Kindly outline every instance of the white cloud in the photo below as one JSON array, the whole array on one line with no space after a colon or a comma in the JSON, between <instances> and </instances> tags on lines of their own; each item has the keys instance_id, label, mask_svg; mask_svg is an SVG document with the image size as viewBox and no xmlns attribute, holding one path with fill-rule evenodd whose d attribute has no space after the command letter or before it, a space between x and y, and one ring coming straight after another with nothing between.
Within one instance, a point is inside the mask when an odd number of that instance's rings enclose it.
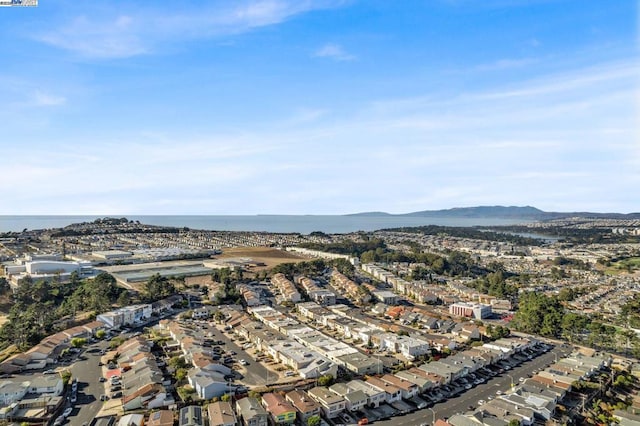
<instances>
[{"instance_id":1,"label":"white cloud","mask_svg":"<svg viewBox=\"0 0 640 426\"><path fill-rule=\"evenodd\" d=\"M3 151L11 179L0 180L0 190L12 203L0 206L0 214L95 213L147 213L166 214L345 213L367 210L408 211L479 204L531 204L547 210L631 210L629 195L635 193L640 177L634 103L637 65L632 61L564 72L516 84L497 85L491 90L453 95L434 93L414 98L382 100L361 107L351 114L327 114L319 108L300 108L271 126L246 124L241 132L218 134L202 129L203 136L194 137L181 128L160 127L149 132L122 130L122 136L95 136L90 145L80 140L62 145L55 138L40 147L13 147Z\"/></svg>"},{"instance_id":2,"label":"white cloud","mask_svg":"<svg viewBox=\"0 0 640 426\"><path fill-rule=\"evenodd\" d=\"M481 71L495 71L508 70L516 68L521 68L527 66L532 65L540 61L536 58L521 58L519 59L500 59L492 63L478 65L474 70Z\"/></svg>"},{"instance_id":3,"label":"white cloud","mask_svg":"<svg viewBox=\"0 0 640 426\"><path fill-rule=\"evenodd\" d=\"M188 9L184 7L177 13L172 2L147 4L144 10L140 10L139 4L134 5L125 13L114 14L110 8L97 6L93 9L89 6L85 15L79 16L69 22L63 22L36 34L36 39L55 47L70 51L83 57L100 59L123 58L152 53L166 44L197 38L218 37L242 33L257 28L281 23L298 15L313 11L344 5L344 0L247 0L240 2L211 1L200 7Z\"/></svg>"},{"instance_id":4,"label":"white cloud","mask_svg":"<svg viewBox=\"0 0 640 426\"><path fill-rule=\"evenodd\" d=\"M33 104L36 106L58 106L66 104L67 99L64 97L51 94L40 91L36 91L33 95Z\"/></svg>"},{"instance_id":5,"label":"white cloud","mask_svg":"<svg viewBox=\"0 0 640 426\"><path fill-rule=\"evenodd\" d=\"M47 32L38 37L41 41L61 49L72 51L86 57L97 58L123 58L147 53L149 49L137 27L143 24L128 16L121 15L113 17L106 21L90 19L84 16L79 17L55 30Z\"/></svg>"},{"instance_id":6,"label":"white cloud","mask_svg":"<svg viewBox=\"0 0 640 426\"><path fill-rule=\"evenodd\" d=\"M321 57L333 59L339 61L351 61L357 58L355 56L345 51L341 45L335 44L326 44L314 52L313 56L317 57Z\"/></svg>"}]
</instances>

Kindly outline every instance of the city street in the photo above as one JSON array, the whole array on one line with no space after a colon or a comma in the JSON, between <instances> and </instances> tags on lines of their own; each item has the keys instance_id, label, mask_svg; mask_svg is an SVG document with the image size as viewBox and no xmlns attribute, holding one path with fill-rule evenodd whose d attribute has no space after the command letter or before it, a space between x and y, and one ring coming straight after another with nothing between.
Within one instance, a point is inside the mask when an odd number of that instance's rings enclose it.
<instances>
[{"instance_id":1,"label":"city street","mask_svg":"<svg viewBox=\"0 0 640 426\"><path fill-rule=\"evenodd\" d=\"M96 416L100 410L103 404L100 400L100 395L105 393L103 383L99 382L102 370L98 364L100 359L99 351L108 347L110 342L106 341L100 341L87 347L69 369L73 377L77 378L78 382L77 401L73 411L68 420L68 424L81 425L85 423L89 424Z\"/></svg>"},{"instance_id":2,"label":"city street","mask_svg":"<svg viewBox=\"0 0 640 426\"><path fill-rule=\"evenodd\" d=\"M552 350L494 377L484 384L479 385L457 396L436 404L432 407L416 411L401 417L396 417L383 421L376 421L375 425L396 426L400 420L403 425L416 426L424 424L432 424L434 418L447 418L457 413L466 413L470 407L476 408L478 400L488 400L488 396L495 397L497 391L507 392L512 384L517 384L521 377L526 378L536 370L543 369L558 359L568 354L570 350L556 346Z\"/></svg>"}]
</instances>

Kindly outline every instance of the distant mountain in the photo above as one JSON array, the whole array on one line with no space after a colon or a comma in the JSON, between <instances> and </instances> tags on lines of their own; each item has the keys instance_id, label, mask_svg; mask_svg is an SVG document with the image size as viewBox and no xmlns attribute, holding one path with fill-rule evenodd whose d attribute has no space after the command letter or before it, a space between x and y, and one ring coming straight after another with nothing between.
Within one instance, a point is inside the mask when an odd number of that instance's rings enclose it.
<instances>
[{"instance_id":1,"label":"distant mountain","mask_svg":"<svg viewBox=\"0 0 640 426\"><path fill-rule=\"evenodd\" d=\"M405 216L418 217L442 217L440 216L451 217L478 218L491 218L495 217L500 218L519 218L535 219L539 218L545 214L543 211L531 206L520 207L516 206L478 206L476 207L453 208L449 209L430 211L422 211L405 214Z\"/></svg>"},{"instance_id":2,"label":"distant mountain","mask_svg":"<svg viewBox=\"0 0 640 426\"><path fill-rule=\"evenodd\" d=\"M536 220L544 220L568 218L572 217L593 218L630 219L640 219L640 213L631 213L627 214L617 213L570 212L546 212L531 206L478 206L474 207L461 207L439 210L429 210L414 212L403 214L391 214L384 212L368 212L352 214L348 216L383 216L416 217L446 217L469 218L502 218Z\"/></svg>"},{"instance_id":3,"label":"distant mountain","mask_svg":"<svg viewBox=\"0 0 640 426\"><path fill-rule=\"evenodd\" d=\"M390 216L404 216L402 215L395 215L385 212L362 212L360 213L348 214L344 216L362 216L371 217Z\"/></svg>"}]
</instances>

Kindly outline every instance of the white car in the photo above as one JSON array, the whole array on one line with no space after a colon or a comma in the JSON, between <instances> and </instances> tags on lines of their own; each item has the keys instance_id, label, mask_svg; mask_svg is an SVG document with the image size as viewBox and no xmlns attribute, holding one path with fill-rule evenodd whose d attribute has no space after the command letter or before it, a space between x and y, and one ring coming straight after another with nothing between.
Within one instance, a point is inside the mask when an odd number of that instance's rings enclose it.
<instances>
[{"instance_id":1,"label":"white car","mask_svg":"<svg viewBox=\"0 0 640 426\"><path fill-rule=\"evenodd\" d=\"M244 366L248 365L248 362L246 360L242 359L239 362L240 364Z\"/></svg>"},{"instance_id":2,"label":"white car","mask_svg":"<svg viewBox=\"0 0 640 426\"><path fill-rule=\"evenodd\" d=\"M73 409L74 408L68 407L70 408L65 409L62 414L62 417L66 418L72 413Z\"/></svg>"}]
</instances>

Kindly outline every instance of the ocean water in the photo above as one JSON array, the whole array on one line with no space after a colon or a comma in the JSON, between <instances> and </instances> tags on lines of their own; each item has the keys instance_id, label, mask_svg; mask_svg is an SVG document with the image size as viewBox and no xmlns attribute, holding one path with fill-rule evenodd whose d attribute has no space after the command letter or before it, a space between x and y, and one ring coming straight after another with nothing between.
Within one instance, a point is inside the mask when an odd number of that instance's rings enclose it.
<instances>
[{"instance_id":1,"label":"ocean water","mask_svg":"<svg viewBox=\"0 0 640 426\"><path fill-rule=\"evenodd\" d=\"M137 216L111 215L108 217L123 217L146 224L163 226L186 227L192 229L226 231L243 231L308 234L315 231L330 233L346 233L360 231L372 231L387 228L433 225L448 226L487 226L510 225L526 222L522 220L491 218L415 217L391 216L351 216L329 215L240 215L233 216L213 215L181 215L177 216L153 215ZM0 232L44 229L59 228L75 223L90 222L103 216L0 216Z\"/></svg>"}]
</instances>

